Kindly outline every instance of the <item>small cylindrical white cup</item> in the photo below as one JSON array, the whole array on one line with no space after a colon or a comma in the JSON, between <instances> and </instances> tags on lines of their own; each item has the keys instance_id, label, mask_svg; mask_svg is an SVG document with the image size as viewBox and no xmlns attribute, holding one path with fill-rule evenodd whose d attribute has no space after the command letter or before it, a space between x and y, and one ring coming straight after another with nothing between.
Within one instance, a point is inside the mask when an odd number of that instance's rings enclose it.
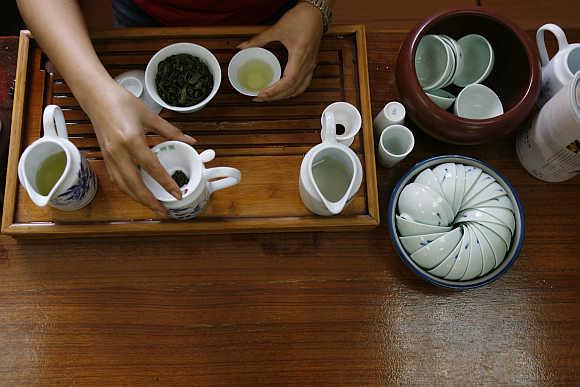
<instances>
[{"instance_id":1,"label":"small cylindrical white cup","mask_svg":"<svg viewBox=\"0 0 580 387\"><path fill-rule=\"evenodd\" d=\"M373 124L375 130L375 134L377 138L381 135L382 131L387 127L391 125L403 125L406 113L404 106L400 102L396 101L391 101L384 106L379 112L374 119Z\"/></svg>"},{"instance_id":2,"label":"small cylindrical white cup","mask_svg":"<svg viewBox=\"0 0 580 387\"><path fill-rule=\"evenodd\" d=\"M248 90L241 85L238 79L239 69L250 60L259 60L270 66L273 75L271 80L267 87L278 81L281 77L281 66L279 61L273 53L263 48L255 47L251 47L240 51L233 56L228 65L228 77L231 84L237 91L244 95L251 96L257 96L259 91Z\"/></svg>"},{"instance_id":3,"label":"small cylindrical white cup","mask_svg":"<svg viewBox=\"0 0 580 387\"><path fill-rule=\"evenodd\" d=\"M344 133L339 133L337 130L336 139L339 143L349 147L354 141L354 137L358 134L362 124L362 118L357 108L351 104L346 102L334 102L327 107L323 112L321 116L321 124L323 128L325 124L324 119L325 113L332 112L334 115L336 125L342 125L344 128ZM321 137L322 139L322 132Z\"/></svg>"},{"instance_id":4,"label":"small cylindrical white cup","mask_svg":"<svg viewBox=\"0 0 580 387\"><path fill-rule=\"evenodd\" d=\"M406 127L402 125L392 125L384 129L379 139L378 148L378 158L381 165L388 168L392 167L405 158L413 149L415 144L413 133Z\"/></svg>"}]
</instances>

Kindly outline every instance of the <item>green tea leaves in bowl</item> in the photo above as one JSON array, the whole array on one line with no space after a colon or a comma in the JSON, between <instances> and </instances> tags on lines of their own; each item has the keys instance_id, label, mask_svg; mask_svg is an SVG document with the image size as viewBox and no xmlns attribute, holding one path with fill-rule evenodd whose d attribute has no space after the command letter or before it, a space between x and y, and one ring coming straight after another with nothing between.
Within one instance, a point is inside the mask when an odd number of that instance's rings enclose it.
<instances>
[{"instance_id":1,"label":"green tea leaves in bowl","mask_svg":"<svg viewBox=\"0 0 580 387\"><path fill-rule=\"evenodd\" d=\"M159 63L155 80L157 91L162 100L170 105L180 107L186 107L195 105L202 101L209 95L213 88L214 81L213 76L206 64L202 62L199 58L188 54L176 54L168 57Z\"/></svg>"}]
</instances>

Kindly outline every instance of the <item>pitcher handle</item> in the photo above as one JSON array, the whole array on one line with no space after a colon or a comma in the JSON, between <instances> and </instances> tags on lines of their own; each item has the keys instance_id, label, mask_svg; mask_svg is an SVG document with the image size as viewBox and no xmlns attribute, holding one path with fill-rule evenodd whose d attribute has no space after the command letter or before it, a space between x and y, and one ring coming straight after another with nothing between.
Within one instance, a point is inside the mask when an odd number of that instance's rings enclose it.
<instances>
[{"instance_id":1,"label":"pitcher handle","mask_svg":"<svg viewBox=\"0 0 580 387\"><path fill-rule=\"evenodd\" d=\"M66 124L63 113L60 107L56 105L49 105L45 107L43 115L43 120L44 136L55 137L60 137L68 139L68 136Z\"/></svg>"},{"instance_id":2,"label":"pitcher handle","mask_svg":"<svg viewBox=\"0 0 580 387\"><path fill-rule=\"evenodd\" d=\"M330 143L337 143L336 136L336 120L335 116L333 112L326 112L323 117L322 136L321 135L323 142Z\"/></svg>"},{"instance_id":3,"label":"pitcher handle","mask_svg":"<svg viewBox=\"0 0 580 387\"><path fill-rule=\"evenodd\" d=\"M229 167L217 167L213 168L205 169L204 174L207 179L220 178L220 180L209 182L208 183L210 194L216 191L230 187L235 185L239 183L241 179L241 172L237 169Z\"/></svg>"},{"instance_id":4,"label":"pitcher handle","mask_svg":"<svg viewBox=\"0 0 580 387\"><path fill-rule=\"evenodd\" d=\"M550 59L547 52L544 35L545 31L549 31L556 37L558 44L558 52L562 50L568 46L568 42L564 31L557 25L549 23L542 26L537 30L536 37L541 64L543 66L547 65Z\"/></svg>"}]
</instances>

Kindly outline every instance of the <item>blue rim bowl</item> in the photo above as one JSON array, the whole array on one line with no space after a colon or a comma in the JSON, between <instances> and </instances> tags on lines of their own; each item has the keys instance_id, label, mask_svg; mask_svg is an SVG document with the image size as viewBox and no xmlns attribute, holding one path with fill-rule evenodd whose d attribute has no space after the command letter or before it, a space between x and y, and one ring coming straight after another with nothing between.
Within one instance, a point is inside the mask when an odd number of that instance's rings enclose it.
<instances>
[{"instance_id":1,"label":"blue rim bowl","mask_svg":"<svg viewBox=\"0 0 580 387\"><path fill-rule=\"evenodd\" d=\"M412 271L425 280L435 285L445 288L459 290L477 288L493 282L505 273L515 262L523 245L525 233L524 211L516 191L506 178L488 164L478 159L460 155L443 155L429 158L417 163L404 175L399 180L392 191L388 206L388 229L393 244L400 258ZM396 206L400 194L403 188L412 181L415 176L425 169L447 162L458 163L478 167L496 179L499 184L505 189L514 206L516 226L511 246L502 262L498 267L482 277L467 281L454 281L441 278L432 275L415 263L404 249L400 241L396 228L395 218L396 214Z\"/></svg>"}]
</instances>

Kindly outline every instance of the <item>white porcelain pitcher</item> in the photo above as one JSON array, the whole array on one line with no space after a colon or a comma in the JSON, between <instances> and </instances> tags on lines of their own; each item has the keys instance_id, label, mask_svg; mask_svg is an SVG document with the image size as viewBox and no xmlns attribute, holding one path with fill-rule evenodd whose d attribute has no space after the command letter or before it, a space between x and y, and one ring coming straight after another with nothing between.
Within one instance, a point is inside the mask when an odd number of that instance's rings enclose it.
<instances>
[{"instance_id":1,"label":"white porcelain pitcher","mask_svg":"<svg viewBox=\"0 0 580 387\"><path fill-rule=\"evenodd\" d=\"M152 148L162 165L171 176L177 171L183 172L190 181L180 187L182 199L178 200L169 193L142 168L141 175L146 186L168 211L170 217L179 220L191 220L200 214L206 206L213 192L233 186L239 183L241 179L241 173L237 168L225 167L205 168L204 164L215 158L215 152L211 149L203 151L200 155L191 145L177 141L166 141ZM216 181L208 181L216 178L222 178Z\"/></svg>"},{"instance_id":2,"label":"white porcelain pitcher","mask_svg":"<svg viewBox=\"0 0 580 387\"><path fill-rule=\"evenodd\" d=\"M39 207L50 206L63 211L74 211L86 206L91 202L97 191L97 178L89 164L72 142L68 141L68 134L62 110L57 105L49 105L44 109L43 120L44 136L27 147L21 156L18 167L18 174L20 182L24 187L33 202ZM37 175L43 162L49 157L60 152L64 152L66 156L66 166L60 177L49 192L45 195L40 194L37 187Z\"/></svg>"},{"instance_id":3,"label":"white porcelain pitcher","mask_svg":"<svg viewBox=\"0 0 580 387\"><path fill-rule=\"evenodd\" d=\"M306 153L301 165L299 183L301 199L306 207L315 214L323 216L330 216L339 214L355 196L361 186L363 173L361 162L353 150L337 141L336 136L336 127L334 115L328 113L323 116L325 124L322 129L323 137L322 143L315 146Z\"/></svg>"},{"instance_id":4,"label":"white porcelain pitcher","mask_svg":"<svg viewBox=\"0 0 580 387\"><path fill-rule=\"evenodd\" d=\"M536 37L542 68L542 87L538 102L539 107L543 105L563 87L571 81L576 72L580 71L580 43L569 44L564 32L559 26L550 23L544 25L537 30ZM546 49L544 35L545 31L548 31L555 35L558 43L558 51L551 60Z\"/></svg>"}]
</instances>

